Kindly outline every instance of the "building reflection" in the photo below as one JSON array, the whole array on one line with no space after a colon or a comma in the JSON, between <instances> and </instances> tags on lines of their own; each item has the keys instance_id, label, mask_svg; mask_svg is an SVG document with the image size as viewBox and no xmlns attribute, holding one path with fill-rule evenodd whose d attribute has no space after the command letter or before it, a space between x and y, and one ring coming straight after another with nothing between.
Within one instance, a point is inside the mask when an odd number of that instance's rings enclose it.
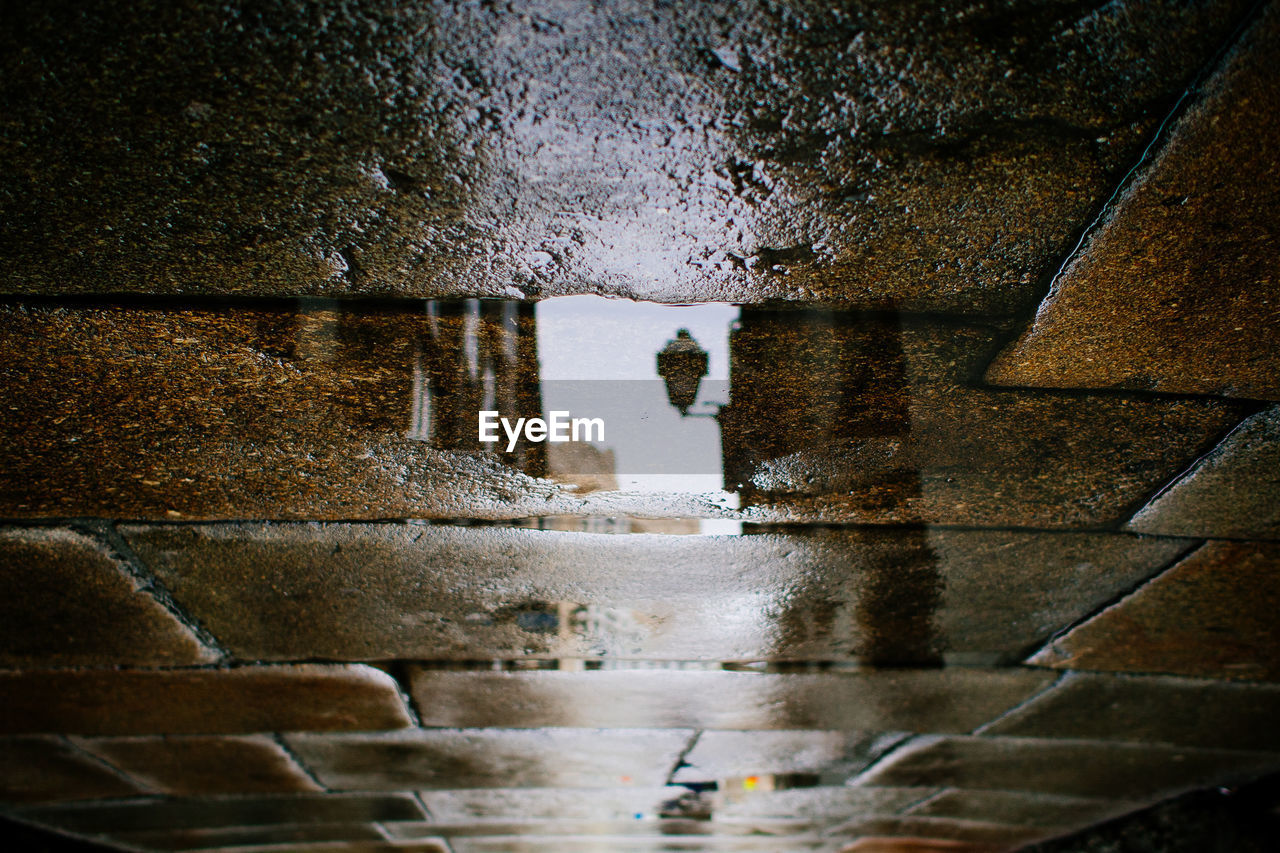
<instances>
[{"instance_id":1,"label":"building reflection","mask_svg":"<svg viewBox=\"0 0 1280 853\"><path fill-rule=\"evenodd\" d=\"M546 445L520 439L513 451L507 452L505 441L491 446L478 441L477 412L494 409L509 417L539 417L542 413L538 364L535 308L532 303L503 300L468 299L426 302L425 309L428 320L424 334L418 338L412 370L412 403L406 436L443 449L497 452L505 463L531 476L545 476L547 465Z\"/></svg>"}]
</instances>

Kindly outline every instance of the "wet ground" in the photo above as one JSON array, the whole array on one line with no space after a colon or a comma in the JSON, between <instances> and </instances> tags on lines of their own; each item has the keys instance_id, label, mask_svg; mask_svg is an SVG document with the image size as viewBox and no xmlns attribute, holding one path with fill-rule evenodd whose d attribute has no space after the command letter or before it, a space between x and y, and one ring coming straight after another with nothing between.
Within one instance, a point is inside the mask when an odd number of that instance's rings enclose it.
<instances>
[{"instance_id":1,"label":"wet ground","mask_svg":"<svg viewBox=\"0 0 1280 853\"><path fill-rule=\"evenodd\" d=\"M1013 851L1120 819L1149 841L1165 818L1280 771L1280 383L1280 276L1274 220L1280 10L1234 3L893 5L565 3L224 7L138 3L124 11L52 2L15 11L3 35L0 215L0 817L114 849L459 853L686 851Z\"/></svg>"}]
</instances>

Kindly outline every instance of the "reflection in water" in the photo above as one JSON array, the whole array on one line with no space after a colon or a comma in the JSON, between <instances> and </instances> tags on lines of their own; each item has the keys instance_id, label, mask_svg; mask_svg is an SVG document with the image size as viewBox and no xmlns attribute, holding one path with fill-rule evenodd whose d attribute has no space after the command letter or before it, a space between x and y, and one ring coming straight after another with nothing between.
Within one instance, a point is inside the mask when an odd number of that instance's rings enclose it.
<instances>
[{"instance_id":1,"label":"reflection in water","mask_svg":"<svg viewBox=\"0 0 1280 853\"><path fill-rule=\"evenodd\" d=\"M546 472L546 444L520 440L509 453L504 443L485 445L478 440L477 419L480 410L498 410L508 417L539 417L542 413L536 346L536 324L533 304L513 301L468 299L451 301L431 301L426 304L427 331L417 342L412 371L412 403L406 437L427 442L442 449L484 451L495 447L505 463L535 477Z\"/></svg>"},{"instance_id":2,"label":"reflection in water","mask_svg":"<svg viewBox=\"0 0 1280 853\"><path fill-rule=\"evenodd\" d=\"M899 324L891 314L870 316L819 309L793 310L751 306L721 314L719 335L702 310L697 333L710 342L711 355L681 322L683 308L638 305L637 334L651 343L665 334L666 344L639 354L620 341L631 304L578 297L568 307L576 331L563 340L539 332L540 305L496 300L427 303L424 331L416 345L408 436L444 449L495 453L517 470L574 484L583 491L617 489L628 474L618 463L645 455L675 465L718 465L724 491L737 494L744 508L773 500L794 484L768 475L796 459L832 458L842 452L876 447L888 464L868 481L869 498L902 501L920 493L920 479L898 450L909 440L911 391ZM868 663L891 665L939 665L943 649L935 619L943 590L936 557L921 531L904 531L895 549L870 554L855 575L795 589L775 614L776 649L783 655L848 637L848 653ZM525 602L514 612L494 615L535 637L579 638L606 655L609 648L642 648L651 629L644 615L568 603ZM554 405L575 406L574 414L600 407L611 413L607 442L547 444L521 440L511 453L477 441L477 412L490 408L509 418L543 416ZM700 530L701 522L548 518L537 527L597 532L685 533ZM698 389L705 374L723 370L728 361L727 382ZM543 381L538 355L555 364L560 379ZM602 309L599 324L583 323L593 305ZM776 527L755 524L743 533L773 533ZM718 431L718 448L700 444ZM691 412L696 399L712 411ZM646 408L627 409L647 394ZM727 404L705 398L725 394ZM661 372L666 386L652 380Z\"/></svg>"},{"instance_id":3,"label":"reflection in water","mask_svg":"<svg viewBox=\"0 0 1280 853\"><path fill-rule=\"evenodd\" d=\"M730 403L720 413L726 489L740 492L743 507L771 496L758 486L761 466L791 457L868 444L880 445L890 459L910 435L910 387L898 322L893 317L871 317L817 310L794 311L745 307L731 337ZM861 642L856 652L867 663L901 665L940 664L942 648L934 618L941 601L942 583L935 556L921 531L903 531L901 548L872 558L862 576L851 580L857 589L800 591L779 618L784 647L791 647L834 634L852 599ZM894 500L920 493L919 472L902 466L891 472ZM770 526L755 526L749 532L772 531Z\"/></svg>"}]
</instances>

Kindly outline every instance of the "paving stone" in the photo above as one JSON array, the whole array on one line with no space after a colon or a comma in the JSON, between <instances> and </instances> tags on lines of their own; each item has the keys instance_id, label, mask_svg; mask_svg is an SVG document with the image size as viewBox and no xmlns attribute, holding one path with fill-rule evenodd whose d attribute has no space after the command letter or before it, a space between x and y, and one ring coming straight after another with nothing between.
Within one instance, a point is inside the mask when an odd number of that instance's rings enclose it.
<instances>
[{"instance_id":1,"label":"paving stone","mask_svg":"<svg viewBox=\"0 0 1280 853\"><path fill-rule=\"evenodd\" d=\"M491 820L470 823L418 822L385 823L383 827L390 838L407 840L423 837L440 837L452 842L459 839L498 836L533 838L540 836L610 836L631 840L638 836L694 836L717 843L754 835L782 836L816 832L822 826L811 821L787 820L740 820L729 822L700 819L655 819L632 816L626 820L566 820L561 818L533 820Z\"/></svg>"},{"instance_id":2,"label":"paving stone","mask_svg":"<svg viewBox=\"0 0 1280 853\"><path fill-rule=\"evenodd\" d=\"M1103 822L1140 808L1142 804L1121 800L1006 791L949 789L907 810L909 816L936 817L1053 829L1072 829Z\"/></svg>"},{"instance_id":3,"label":"paving stone","mask_svg":"<svg viewBox=\"0 0 1280 853\"><path fill-rule=\"evenodd\" d=\"M672 851L767 851L774 853L781 849L791 853L801 853L805 851L828 851L831 846L830 840L812 836L805 836L719 839L696 836L660 835L646 838L633 836L544 837L525 839L515 837L461 838L450 841L454 853L611 853L615 851L629 853L665 853Z\"/></svg>"},{"instance_id":4,"label":"paving stone","mask_svg":"<svg viewBox=\"0 0 1280 853\"><path fill-rule=\"evenodd\" d=\"M1178 678L1068 673L1059 684L983 730L991 734L1168 743L1179 746L1280 752L1280 734L1272 724L1280 715L1280 685L1261 685Z\"/></svg>"},{"instance_id":5,"label":"paving stone","mask_svg":"<svg viewBox=\"0 0 1280 853\"><path fill-rule=\"evenodd\" d=\"M77 749L60 736L0 737L0 803L19 803L121 797L147 792L139 785Z\"/></svg>"},{"instance_id":6,"label":"paving stone","mask_svg":"<svg viewBox=\"0 0 1280 853\"><path fill-rule=\"evenodd\" d=\"M380 734L333 735L291 734L284 736L292 750L327 788L338 790L452 789L462 787L613 787L632 784L649 787L662 785L693 733L681 730L495 729L418 729Z\"/></svg>"},{"instance_id":7,"label":"paving stone","mask_svg":"<svg viewBox=\"0 0 1280 853\"><path fill-rule=\"evenodd\" d=\"M1280 543L1208 542L1167 571L1046 646L1027 662L1062 668L1171 674L1221 678L1274 681L1280 678L1280 632L1274 616L1280 607Z\"/></svg>"},{"instance_id":8,"label":"paving stone","mask_svg":"<svg viewBox=\"0 0 1280 853\"><path fill-rule=\"evenodd\" d=\"M1269 142L1280 134L1280 83L1273 70L1280 61L1280 11L1269 7L1198 94L1199 98L1172 129L1162 150L1115 203L1113 211L1059 278L1032 326L992 367L987 378L999 384L1060 387L1116 387L1280 399L1280 352L1273 343L1280 332L1280 275L1275 260L1280 237L1272 210L1280 182Z\"/></svg>"},{"instance_id":9,"label":"paving stone","mask_svg":"<svg viewBox=\"0 0 1280 853\"><path fill-rule=\"evenodd\" d=\"M1243 405L1227 410L1224 401L1159 399L1000 390L972 384L996 342L995 332L936 322L855 319L819 312L809 315L744 307L729 345L733 362L729 405L720 412L726 483L738 483L746 519L881 523L926 522L974 526L1106 526L1129 516L1133 507L1191 463L1249 411Z\"/></svg>"},{"instance_id":10,"label":"paving stone","mask_svg":"<svg viewBox=\"0 0 1280 853\"><path fill-rule=\"evenodd\" d=\"M72 666L117 665L154 666L207 663L217 659L217 652L204 646L192 631L154 599L107 548L90 536L63 528L7 528L0 530L0 664L10 666Z\"/></svg>"},{"instance_id":11,"label":"paving stone","mask_svg":"<svg viewBox=\"0 0 1280 853\"><path fill-rule=\"evenodd\" d=\"M155 830L135 832L116 832L105 836L105 840L124 845L163 850L184 850L263 845L287 845L306 842L385 841L384 837L377 825L369 823L352 823L348 824L315 824L168 830ZM275 847L282 853L291 847Z\"/></svg>"},{"instance_id":12,"label":"paving stone","mask_svg":"<svg viewBox=\"0 0 1280 853\"><path fill-rule=\"evenodd\" d=\"M817 776L824 781L837 784L865 767L906 735L827 731L705 731L700 733L692 748L683 756L682 765L671 779L676 784L699 783L761 775L804 774Z\"/></svg>"},{"instance_id":13,"label":"paving stone","mask_svg":"<svg viewBox=\"0 0 1280 853\"><path fill-rule=\"evenodd\" d=\"M137 737L78 739L77 744L142 782L156 792L180 796L211 794L232 794L305 792L321 790L271 736L257 735L236 737L218 736Z\"/></svg>"},{"instance_id":14,"label":"paving stone","mask_svg":"<svg viewBox=\"0 0 1280 853\"><path fill-rule=\"evenodd\" d=\"M1280 766L1280 755L1222 750L1206 750L1114 742L1011 737L924 736L900 748L860 775L854 784L880 786L914 786L1017 791L1087 797L1150 801L1196 788L1248 780Z\"/></svg>"},{"instance_id":15,"label":"paving stone","mask_svg":"<svg viewBox=\"0 0 1280 853\"><path fill-rule=\"evenodd\" d=\"M986 821L973 821L944 818L905 816L856 819L831 831L834 835L879 837L898 836L912 840L947 840L987 845L989 849L1012 849L1053 836L1052 830L1021 826L1012 826Z\"/></svg>"},{"instance_id":16,"label":"paving stone","mask_svg":"<svg viewBox=\"0 0 1280 853\"><path fill-rule=\"evenodd\" d=\"M1129 529L1143 532L1185 536L1260 539L1280 539L1280 408L1272 407L1251 417L1245 421L1188 472L1157 496L1134 516L1128 525Z\"/></svg>"},{"instance_id":17,"label":"paving stone","mask_svg":"<svg viewBox=\"0 0 1280 853\"><path fill-rule=\"evenodd\" d=\"M416 799L409 793L312 794L236 797L209 797L189 799L156 799L98 804L77 804L29 808L19 813L20 818L75 833L95 834L148 831L312 825L355 824L402 820L411 821L424 820L426 816Z\"/></svg>"},{"instance_id":18,"label":"paving stone","mask_svg":"<svg viewBox=\"0 0 1280 853\"><path fill-rule=\"evenodd\" d=\"M1124 4L1090 11L1055 5L1013 10L989 1L961 11L920 0L887 9L863 3L783 9L762 2L653 7L647 4L520 4L504 15L459 2L418 9L377 1L340 17L298 2L239 16L233 28L211 3L177 9L157 2L109 12L58 2L16 11L0 48L8 120L0 128L0 145L13 165L0 184L8 271L0 286L11 293L475 294L597 292L681 301L807 298L960 310L1007 309L1033 294L1036 274L1054 262L1184 85L1231 31L1246 2Z\"/></svg>"},{"instance_id":19,"label":"paving stone","mask_svg":"<svg viewBox=\"0 0 1280 853\"><path fill-rule=\"evenodd\" d=\"M127 539L183 605L240 658L262 660L323 657L332 659L562 657L644 657L715 660L849 657L919 661L945 651L949 660L973 664L1017 660L1048 637L1157 571L1187 546L1178 542L1128 536L989 532L837 530L783 531L738 537L624 536L486 527L247 524L124 528ZM512 679L506 703L555 718L536 677ZM793 686L794 713L824 719L810 679L774 681ZM887 701L919 677L950 693L972 675L906 675L878 701ZM666 724L714 713L719 697L694 695L683 710L664 711ZM449 720L456 703L447 696L423 697L425 713ZM604 701L571 711L584 718L614 714ZM976 710L1005 695L994 681ZM770 681L717 677L728 683L769 685ZM766 719L746 706L738 719ZM848 709L834 719L857 719L858 710Z\"/></svg>"},{"instance_id":20,"label":"paving stone","mask_svg":"<svg viewBox=\"0 0 1280 853\"><path fill-rule=\"evenodd\" d=\"M840 848L840 853L992 853L991 845L935 839L899 838L889 837L881 838L864 837L847 846Z\"/></svg>"},{"instance_id":21,"label":"paving stone","mask_svg":"<svg viewBox=\"0 0 1280 853\"><path fill-rule=\"evenodd\" d=\"M623 669L588 671L457 671L410 667L408 680L424 726L634 726L725 729L836 729L878 731L898 729L924 733L968 733L1051 684L1048 674L1034 670L914 669L816 673L776 673Z\"/></svg>"},{"instance_id":22,"label":"paving stone","mask_svg":"<svg viewBox=\"0 0 1280 853\"><path fill-rule=\"evenodd\" d=\"M723 440L730 454L750 439L750 425L777 422L790 400L814 383L837 381L849 399L848 421L796 420L775 441L778 454L733 465L745 507L735 515L719 492L673 500L658 493L577 492L573 486L541 479L537 463L481 452L469 435L414 438L415 366L437 334L447 358L462 362L468 314L434 317L420 308L373 310L65 306L0 304L0 385L12 402L0 412L0 511L11 517L78 516L172 520L267 518L517 518L552 515L739 517L751 521L930 522L988 526L1099 526L1130 516L1132 507L1183 470L1248 410L1217 400L1162 400L1023 393L968 387L997 337L992 330L839 315L763 311L742 345L790 353L790 358L741 375ZM815 375L812 358L832 362L836 379ZM510 369L537 370L530 355ZM886 368L885 345L902 353Z\"/></svg>"},{"instance_id":23,"label":"paving stone","mask_svg":"<svg viewBox=\"0 0 1280 853\"><path fill-rule=\"evenodd\" d=\"M718 819L747 818L793 818L819 821L844 820L855 815L892 815L937 793L935 789L914 787L857 787L818 785L788 789L740 791L721 790L713 814Z\"/></svg>"},{"instance_id":24,"label":"paving stone","mask_svg":"<svg viewBox=\"0 0 1280 853\"><path fill-rule=\"evenodd\" d=\"M412 723L392 677L368 666L301 664L297 665L188 670L37 670L0 672L0 694L6 698L0 709L0 731L11 733L65 733L93 735L249 733L278 730L371 730L406 727Z\"/></svg>"},{"instance_id":25,"label":"paving stone","mask_svg":"<svg viewBox=\"0 0 1280 853\"><path fill-rule=\"evenodd\" d=\"M596 820L609 821L632 819L638 814L652 816L657 814L662 804L686 793L688 789L678 786L647 787L637 785L617 788L533 788L477 788L453 790L423 790L420 795L433 819L443 823L462 823L489 820L540 819Z\"/></svg>"}]
</instances>

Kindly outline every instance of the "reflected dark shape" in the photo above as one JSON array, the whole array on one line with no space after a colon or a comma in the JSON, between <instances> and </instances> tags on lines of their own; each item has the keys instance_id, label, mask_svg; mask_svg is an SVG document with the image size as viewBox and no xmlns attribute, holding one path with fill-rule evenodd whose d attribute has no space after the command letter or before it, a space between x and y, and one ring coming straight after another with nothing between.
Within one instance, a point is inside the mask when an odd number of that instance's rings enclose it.
<instances>
[{"instance_id":1,"label":"reflected dark shape","mask_svg":"<svg viewBox=\"0 0 1280 853\"><path fill-rule=\"evenodd\" d=\"M869 444L880 445L891 464L863 487L897 503L921 492L920 477L899 452L911 432L909 379L899 324L894 316L869 317L826 310L790 310L744 306L730 337L730 403L720 411L725 489L739 492L743 508L774 495L758 485L761 465L795 455ZM853 651L867 663L882 665L941 665L942 642L933 619L941 603L943 583L924 531L903 532L902 547L873 560L867 573L842 590L800 591L778 620L785 648L832 635L852 599L861 640ZM770 532L772 526L752 526L744 532Z\"/></svg>"},{"instance_id":2,"label":"reflected dark shape","mask_svg":"<svg viewBox=\"0 0 1280 853\"><path fill-rule=\"evenodd\" d=\"M538 417L542 413L537 347L535 308L531 303L500 300L427 301L428 331L420 340L413 367L413 395L408 438L423 440L443 449L497 451L505 463L535 477L546 474L546 445L520 439L513 452L507 453L505 439L490 445L478 441L477 418L481 410L496 410L508 417Z\"/></svg>"},{"instance_id":3,"label":"reflected dark shape","mask_svg":"<svg viewBox=\"0 0 1280 853\"><path fill-rule=\"evenodd\" d=\"M657 355L657 373L665 380L669 402L684 416L696 400L701 379L708 374L709 354L698 345L687 329L680 328L675 339L670 340Z\"/></svg>"}]
</instances>

